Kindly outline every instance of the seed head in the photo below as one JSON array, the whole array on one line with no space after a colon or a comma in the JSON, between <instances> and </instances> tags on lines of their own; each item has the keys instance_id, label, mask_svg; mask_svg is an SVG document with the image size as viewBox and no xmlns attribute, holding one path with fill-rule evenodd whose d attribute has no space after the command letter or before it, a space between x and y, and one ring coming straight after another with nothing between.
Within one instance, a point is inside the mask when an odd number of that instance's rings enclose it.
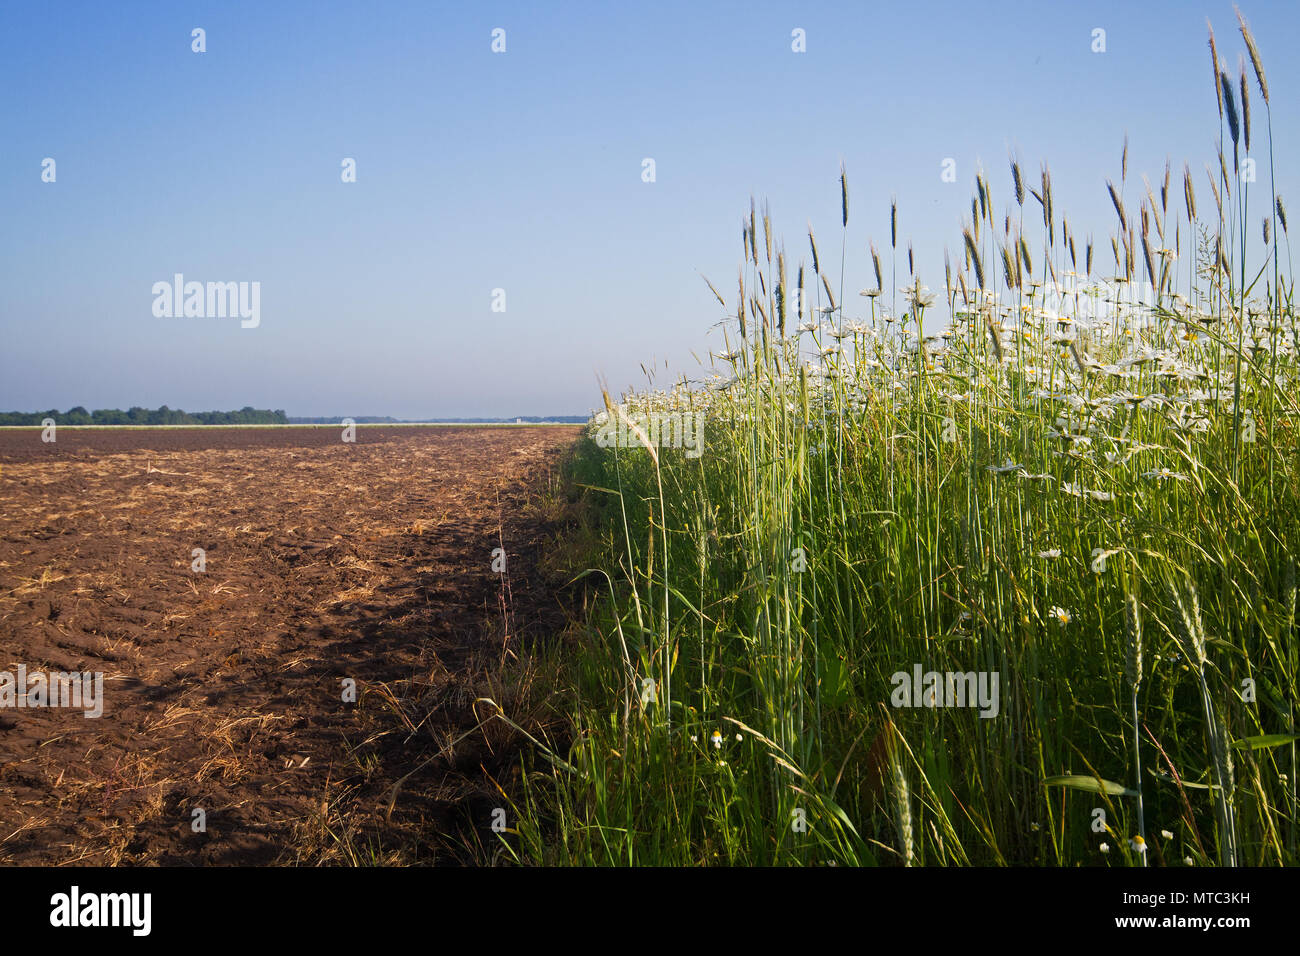
<instances>
[{"instance_id":1,"label":"seed head","mask_svg":"<svg viewBox=\"0 0 1300 956\"><path fill-rule=\"evenodd\" d=\"M1220 73L1214 34L1212 27L1207 17L1207 27L1209 35L1209 47L1211 54L1213 75L1215 79L1216 96L1219 114L1222 122L1224 113L1223 90L1219 81Z\"/></svg>"},{"instance_id":2,"label":"seed head","mask_svg":"<svg viewBox=\"0 0 1300 956\"><path fill-rule=\"evenodd\" d=\"M846 169L842 162L841 166L840 177L842 208L842 226L847 227L848 209L848 197L847 190Z\"/></svg>"},{"instance_id":3,"label":"seed head","mask_svg":"<svg viewBox=\"0 0 1300 956\"><path fill-rule=\"evenodd\" d=\"M1050 173L1048 166L1044 163L1041 173L1041 179L1043 202L1044 225L1048 234L1049 246L1052 242L1054 223Z\"/></svg>"},{"instance_id":4,"label":"seed head","mask_svg":"<svg viewBox=\"0 0 1300 956\"><path fill-rule=\"evenodd\" d=\"M746 337L745 293L743 265L739 271L738 319L740 334L743 341Z\"/></svg>"},{"instance_id":5,"label":"seed head","mask_svg":"<svg viewBox=\"0 0 1300 956\"><path fill-rule=\"evenodd\" d=\"M1269 101L1269 95L1267 83L1260 56L1252 32L1240 11L1234 4L1234 11L1238 19L1241 33L1246 44L1250 58L1259 86L1262 97L1267 105Z\"/></svg>"},{"instance_id":6,"label":"seed head","mask_svg":"<svg viewBox=\"0 0 1300 956\"><path fill-rule=\"evenodd\" d=\"M981 289L985 287L984 271L979 255L977 247L970 228L963 229L963 236L968 254L976 274L977 281Z\"/></svg>"},{"instance_id":7,"label":"seed head","mask_svg":"<svg viewBox=\"0 0 1300 956\"><path fill-rule=\"evenodd\" d=\"M779 335L784 338L786 325L786 296L787 284L785 258L783 249L778 252L778 282L775 292Z\"/></svg>"},{"instance_id":8,"label":"seed head","mask_svg":"<svg viewBox=\"0 0 1300 956\"><path fill-rule=\"evenodd\" d=\"M821 275L824 289L832 310L836 308L835 300L827 276Z\"/></svg>"},{"instance_id":9,"label":"seed head","mask_svg":"<svg viewBox=\"0 0 1300 956\"><path fill-rule=\"evenodd\" d=\"M1128 593L1126 600L1125 624L1126 630L1126 676L1130 684L1135 690L1141 684L1143 673L1143 651L1140 612L1136 597Z\"/></svg>"},{"instance_id":10,"label":"seed head","mask_svg":"<svg viewBox=\"0 0 1300 956\"><path fill-rule=\"evenodd\" d=\"M1235 147L1240 139L1240 127L1238 115L1230 78L1226 72L1222 72L1220 76L1223 98L1231 139Z\"/></svg>"},{"instance_id":11,"label":"seed head","mask_svg":"<svg viewBox=\"0 0 1300 956\"><path fill-rule=\"evenodd\" d=\"M913 823L908 784L901 760L895 757L889 761L895 801L895 821L898 832L901 851L905 866L912 866L914 859L914 845Z\"/></svg>"},{"instance_id":12,"label":"seed head","mask_svg":"<svg viewBox=\"0 0 1300 956\"><path fill-rule=\"evenodd\" d=\"M1001 246L1001 254L1004 267L1004 275L1006 283L1009 288L1019 286L1017 262L1013 259L1007 246Z\"/></svg>"},{"instance_id":13,"label":"seed head","mask_svg":"<svg viewBox=\"0 0 1300 956\"><path fill-rule=\"evenodd\" d=\"M1126 213L1123 204L1113 183L1108 179L1107 186L1109 194L1120 220L1121 231L1128 229Z\"/></svg>"},{"instance_id":14,"label":"seed head","mask_svg":"<svg viewBox=\"0 0 1300 956\"><path fill-rule=\"evenodd\" d=\"M1186 601L1178 588L1171 586L1171 593L1178 615L1173 619L1174 631L1181 640L1191 646L1193 656L1199 666L1203 667L1207 661L1205 649L1205 637L1201 620L1198 596L1194 585L1189 576L1185 581Z\"/></svg>"},{"instance_id":15,"label":"seed head","mask_svg":"<svg viewBox=\"0 0 1300 956\"><path fill-rule=\"evenodd\" d=\"M757 265L756 238L756 213L754 197L751 194L751 208L749 220L749 244L754 263Z\"/></svg>"},{"instance_id":16,"label":"seed head","mask_svg":"<svg viewBox=\"0 0 1300 956\"><path fill-rule=\"evenodd\" d=\"M1239 63L1240 69L1239 85L1242 109L1242 120L1245 150L1249 155L1251 143L1251 118L1249 102L1249 89L1244 59Z\"/></svg>"},{"instance_id":17,"label":"seed head","mask_svg":"<svg viewBox=\"0 0 1300 956\"><path fill-rule=\"evenodd\" d=\"M763 217L763 221L765 236L766 261L770 264L772 260L772 241L770 215L769 208L767 202L765 201Z\"/></svg>"}]
</instances>

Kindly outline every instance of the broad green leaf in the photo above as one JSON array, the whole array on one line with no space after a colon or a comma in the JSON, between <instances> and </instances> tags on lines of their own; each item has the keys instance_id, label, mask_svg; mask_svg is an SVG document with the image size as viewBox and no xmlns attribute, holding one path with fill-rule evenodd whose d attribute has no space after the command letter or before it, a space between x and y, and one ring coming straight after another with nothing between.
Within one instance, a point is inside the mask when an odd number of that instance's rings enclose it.
<instances>
[{"instance_id":1,"label":"broad green leaf","mask_svg":"<svg viewBox=\"0 0 1300 956\"><path fill-rule=\"evenodd\" d=\"M1246 749L1255 750L1271 748L1295 741L1300 739L1300 735L1284 734L1269 734L1242 738L1232 742L1231 746L1236 749Z\"/></svg>"},{"instance_id":2,"label":"broad green leaf","mask_svg":"<svg viewBox=\"0 0 1300 956\"><path fill-rule=\"evenodd\" d=\"M1095 793L1103 793L1113 796L1136 796L1137 792L1112 781L1085 775L1075 775L1067 774L1047 778L1044 782L1044 786L1064 786Z\"/></svg>"},{"instance_id":3,"label":"broad green leaf","mask_svg":"<svg viewBox=\"0 0 1300 956\"><path fill-rule=\"evenodd\" d=\"M852 694L852 686L849 672L843 661L836 656L826 655L821 663L822 677L821 692L824 706L829 709L835 709L848 702Z\"/></svg>"}]
</instances>

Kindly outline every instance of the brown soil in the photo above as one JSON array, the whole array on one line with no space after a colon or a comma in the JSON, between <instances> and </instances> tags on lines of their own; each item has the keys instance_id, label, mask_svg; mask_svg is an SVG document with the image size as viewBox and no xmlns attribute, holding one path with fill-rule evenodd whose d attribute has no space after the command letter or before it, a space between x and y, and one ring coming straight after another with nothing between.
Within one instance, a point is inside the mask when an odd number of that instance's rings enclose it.
<instances>
[{"instance_id":1,"label":"brown soil","mask_svg":"<svg viewBox=\"0 0 1300 956\"><path fill-rule=\"evenodd\" d=\"M68 709L0 708L0 864L489 863L501 850L490 823L517 764L518 740L479 698L491 697L518 721L537 680L520 643L559 630L565 617L538 564L541 547L558 529L552 478L578 431L573 427L438 428L362 426L348 445L337 428L59 429L56 443L41 443L39 429L0 430L0 670L103 672L105 711L97 720ZM508 575L492 572L493 551L505 544ZM358 703L343 702L344 678L356 681ZM206 550L206 571L192 571L194 548ZM206 813L206 832L193 832L194 809Z\"/></svg>"}]
</instances>

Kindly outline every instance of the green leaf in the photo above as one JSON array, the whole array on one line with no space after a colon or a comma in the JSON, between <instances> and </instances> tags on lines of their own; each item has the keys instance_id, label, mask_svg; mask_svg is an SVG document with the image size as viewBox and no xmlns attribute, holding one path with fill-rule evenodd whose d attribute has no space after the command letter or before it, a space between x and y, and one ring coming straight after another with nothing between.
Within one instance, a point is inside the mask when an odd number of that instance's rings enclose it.
<instances>
[{"instance_id":1,"label":"green leaf","mask_svg":"<svg viewBox=\"0 0 1300 956\"><path fill-rule=\"evenodd\" d=\"M1064 786L1095 793L1102 793L1113 796L1136 796L1137 792L1115 782L1092 776L1067 774L1048 778L1043 782L1043 786Z\"/></svg>"},{"instance_id":2,"label":"green leaf","mask_svg":"<svg viewBox=\"0 0 1300 956\"><path fill-rule=\"evenodd\" d=\"M1232 742L1231 747L1242 750L1246 749L1255 750L1271 748L1295 741L1300 739L1300 735L1286 734L1271 734L1243 738Z\"/></svg>"},{"instance_id":3,"label":"green leaf","mask_svg":"<svg viewBox=\"0 0 1300 956\"><path fill-rule=\"evenodd\" d=\"M838 656L826 655L821 662L822 680L821 685L822 703L828 709L835 709L847 703L852 695L852 684L848 669Z\"/></svg>"}]
</instances>

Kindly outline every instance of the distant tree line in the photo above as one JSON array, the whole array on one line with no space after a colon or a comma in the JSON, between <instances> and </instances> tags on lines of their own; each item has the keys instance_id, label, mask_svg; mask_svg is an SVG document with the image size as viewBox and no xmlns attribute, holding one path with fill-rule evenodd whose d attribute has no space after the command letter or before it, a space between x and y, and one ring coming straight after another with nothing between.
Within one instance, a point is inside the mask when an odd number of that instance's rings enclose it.
<instances>
[{"instance_id":1,"label":"distant tree line","mask_svg":"<svg viewBox=\"0 0 1300 956\"><path fill-rule=\"evenodd\" d=\"M287 424L289 420L283 410L256 409L247 406L237 411L186 412L179 409L171 409L164 405L157 409L147 409L137 406L125 411L118 409L97 409L92 412L79 405L61 413L56 409L40 412L27 413L17 412L0 412L0 426L39 426L45 418L53 419L58 425L232 425L255 424Z\"/></svg>"}]
</instances>

